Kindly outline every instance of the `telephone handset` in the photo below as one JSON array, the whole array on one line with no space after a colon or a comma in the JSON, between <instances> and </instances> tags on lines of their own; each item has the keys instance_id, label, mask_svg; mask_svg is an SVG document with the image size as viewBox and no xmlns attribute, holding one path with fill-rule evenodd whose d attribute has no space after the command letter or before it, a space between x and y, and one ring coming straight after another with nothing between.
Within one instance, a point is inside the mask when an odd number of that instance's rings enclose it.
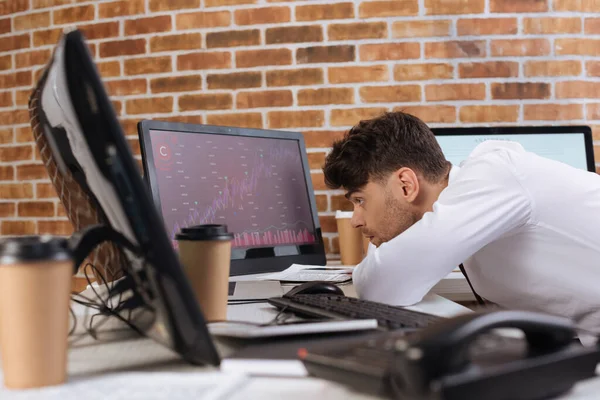
<instances>
[{"instance_id":1,"label":"telephone handset","mask_svg":"<svg viewBox=\"0 0 600 400\"><path fill-rule=\"evenodd\" d=\"M453 399L484 398L488 400L501 399L535 399L554 395L570 389L577 380L593 376L595 372L595 367L600 360L598 348L587 348L573 343L576 331L574 324L568 319L545 314L523 311L497 311L484 313L473 313L453 318L436 324L412 337L395 341L396 356L389 375L391 391L397 398L408 399L430 398ZM523 332L527 343L527 350L523 356L500 364L480 366L471 361L469 350L474 341L496 328L517 328Z\"/></svg>"}]
</instances>

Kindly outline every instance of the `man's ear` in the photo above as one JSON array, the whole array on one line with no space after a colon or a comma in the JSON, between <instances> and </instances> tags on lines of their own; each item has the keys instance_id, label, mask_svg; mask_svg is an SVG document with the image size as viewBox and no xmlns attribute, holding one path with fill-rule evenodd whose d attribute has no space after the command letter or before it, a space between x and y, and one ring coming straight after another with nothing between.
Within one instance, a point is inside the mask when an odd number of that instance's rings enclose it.
<instances>
[{"instance_id":1,"label":"man's ear","mask_svg":"<svg viewBox=\"0 0 600 400\"><path fill-rule=\"evenodd\" d=\"M403 198L409 203L413 203L417 198L420 188L419 180L416 174L411 168L403 167L393 173L390 179L395 196Z\"/></svg>"}]
</instances>

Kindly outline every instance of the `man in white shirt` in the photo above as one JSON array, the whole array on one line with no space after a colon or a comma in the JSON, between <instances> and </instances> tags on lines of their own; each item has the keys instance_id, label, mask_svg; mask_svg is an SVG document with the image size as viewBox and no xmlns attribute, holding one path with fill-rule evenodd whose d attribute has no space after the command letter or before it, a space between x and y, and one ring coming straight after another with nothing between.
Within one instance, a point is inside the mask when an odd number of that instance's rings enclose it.
<instances>
[{"instance_id":1,"label":"man in white shirt","mask_svg":"<svg viewBox=\"0 0 600 400\"><path fill-rule=\"evenodd\" d=\"M479 144L459 168L447 162L431 130L416 117L398 111L359 123L341 140L334 144L323 169L328 187L343 188L354 207L353 225L360 228L371 241L368 254L356 268L352 277L358 294L363 299L404 306L419 302L434 285L462 263L474 288L480 296L502 307L543 312L573 318L581 327L600 333L600 176L525 151L519 143L490 141Z\"/></svg>"}]
</instances>

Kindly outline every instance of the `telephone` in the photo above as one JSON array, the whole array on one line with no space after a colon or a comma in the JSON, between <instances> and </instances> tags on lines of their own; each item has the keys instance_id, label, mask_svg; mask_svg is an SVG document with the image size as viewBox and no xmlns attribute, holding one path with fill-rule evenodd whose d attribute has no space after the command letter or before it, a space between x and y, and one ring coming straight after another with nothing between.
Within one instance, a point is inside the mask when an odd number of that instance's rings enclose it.
<instances>
[{"instance_id":1,"label":"telephone","mask_svg":"<svg viewBox=\"0 0 600 400\"><path fill-rule=\"evenodd\" d=\"M301 357L309 373L351 385L360 390L399 399L433 399L456 400L475 399L498 400L524 400L548 398L568 391L577 381L595 376L596 367L600 360L600 351L597 347L587 348L574 341L576 330L573 323L565 318L527 311L495 311L466 314L442 321L415 334L403 335L393 332L340 349L309 349ZM523 332L524 339L502 336L496 328L515 328Z\"/></svg>"}]
</instances>

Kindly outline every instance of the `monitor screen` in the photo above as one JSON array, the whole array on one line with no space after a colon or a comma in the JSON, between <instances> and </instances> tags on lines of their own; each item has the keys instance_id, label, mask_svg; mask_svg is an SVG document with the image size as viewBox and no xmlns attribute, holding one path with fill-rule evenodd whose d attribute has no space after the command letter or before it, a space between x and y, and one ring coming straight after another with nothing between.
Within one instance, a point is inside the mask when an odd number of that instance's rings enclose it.
<instances>
[{"instance_id":1,"label":"monitor screen","mask_svg":"<svg viewBox=\"0 0 600 400\"><path fill-rule=\"evenodd\" d=\"M577 168L589 170L589 151L592 151L586 140L586 135L585 131L575 132L533 132L519 133L517 128L511 128L512 132L503 131L487 132L466 132L462 135L457 128L450 134L444 134L444 129L433 129L437 139L447 160L454 165L458 165L467 158L477 145L489 140L497 140L514 141L520 143L526 150L547 158L562 162Z\"/></svg>"},{"instance_id":2,"label":"monitor screen","mask_svg":"<svg viewBox=\"0 0 600 400\"><path fill-rule=\"evenodd\" d=\"M267 247L290 244L295 245L315 243L315 230L299 147L297 141L283 139L207 134L200 135L181 132L150 130L160 205L167 231L175 247L177 243L175 237L182 227L204 224L227 224L230 231L234 233L233 248Z\"/></svg>"}]
</instances>

